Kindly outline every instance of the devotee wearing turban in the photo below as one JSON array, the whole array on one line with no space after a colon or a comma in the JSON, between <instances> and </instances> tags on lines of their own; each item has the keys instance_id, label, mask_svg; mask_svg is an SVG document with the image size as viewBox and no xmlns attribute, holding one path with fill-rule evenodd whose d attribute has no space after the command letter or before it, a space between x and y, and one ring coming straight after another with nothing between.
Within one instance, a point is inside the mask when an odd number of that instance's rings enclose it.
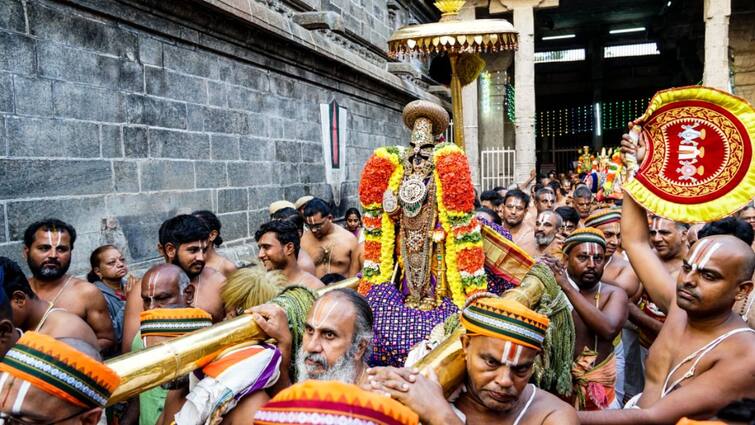
<instances>
[{"instance_id":1,"label":"devotee wearing turban","mask_svg":"<svg viewBox=\"0 0 755 425\"><path fill-rule=\"evenodd\" d=\"M636 295L640 289L639 281L631 266L621 251L621 233L620 229L621 217L621 209L617 208L597 210L585 220L585 227L593 227L603 232L606 242L605 258L606 257L602 280L620 287L625 290L627 296L631 298Z\"/></svg>"},{"instance_id":2,"label":"devotee wearing turban","mask_svg":"<svg viewBox=\"0 0 755 425\"><path fill-rule=\"evenodd\" d=\"M295 385L281 392L256 413L253 424L258 425L321 425L344 424L375 425L418 425L418 415L398 402L387 397L365 391L354 385L335 381L318 381L310 380Z\"/></svg>"},{"instance_id":3,"label":"devotee wearing turban","mask_svg":"<svg viewBox=\"0 0 755 425\"><path fill-rule=\"evenodd\" d=\"M120 381L117 374L99 361L97 349L81 340L66 338L67 343L42 334L30 331L25 333L0 363L0 422L5 423L48 423L85 424L90 425L97 424L109 397Z\"/></svg>"},{"instance_id":4,"label":"devotee wearing turban","mask_svg":"<svg viewBox=\"0 0 755 425\"><path fill-rule=\"evenodd\" d=\"M424 425L489 424L578 424L574 409L548 392L539 389L529 382L532 375L535 358L541 350L549 322L546 316L538 314L515 301L499 298L492 294L483 293L470 298L461 314L461 324L467 332L461 337L466 363L466 379L458 397L452 404L447 403L435 376L425 377L413 369L383 368L373 368L368 371L369 382L366 388L385 393L407 405L418 414Z\"/></svg>"},{"instance_id":5,"label":"devotee wearing turban","mask_svg":"<svg viewBox=\"0 0 755 425\"><path fill-rule=\"evenodd\" d=\"M565 241L563 249L565 255L566 266L552 258L546 260L560 286L574 308L573 313L576 334L574 360L572 371L574 387L574 405L579 410L590 410L605 409L612 405L620 406L620 401L616 399L615 389L616 379L616 358L614 352L614 345L621 341L617 338L627 318L628 297L623 289L610 285L605 285L601 280L605 263L606 242L602 232L594 228L586 227L574 231Z\"/></svg>"}]
</instances>

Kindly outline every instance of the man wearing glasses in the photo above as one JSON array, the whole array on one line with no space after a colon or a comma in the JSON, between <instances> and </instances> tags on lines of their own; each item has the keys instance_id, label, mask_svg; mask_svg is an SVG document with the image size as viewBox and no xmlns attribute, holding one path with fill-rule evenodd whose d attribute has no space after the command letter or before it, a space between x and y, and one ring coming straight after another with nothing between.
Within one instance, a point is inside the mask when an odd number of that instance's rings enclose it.
<instances>
[{"instance_id":1,"label":"man wearing glasses","mask_svg":"<svg viewBox=\"0 0 755 425\"><path fill-rule=\"evenodd\" d=\"M307 203L304 209L305 227L310 231L305 231L301 241L302 248L308 253L315 263L315 275L320 278L327 274L338 273L348 278L355 276L361 267L359 259L359 245L356 237L350 231L332 223L333 217L329 207L322 199L314 198Z\"/></svg>"}]
</instances>

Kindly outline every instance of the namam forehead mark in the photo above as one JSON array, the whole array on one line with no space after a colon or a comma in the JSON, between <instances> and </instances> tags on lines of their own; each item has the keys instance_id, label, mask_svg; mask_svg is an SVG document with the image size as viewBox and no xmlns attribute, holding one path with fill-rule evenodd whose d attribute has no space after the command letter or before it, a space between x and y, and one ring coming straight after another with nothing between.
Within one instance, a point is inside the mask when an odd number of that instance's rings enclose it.
<instances>
[{"instance_id":1,"label":"namam forehead mark","mask_svg":"<svg viewBox=\"0 0 755 425\"><path fill-rule=\"evenodd\" d=\"M150 276L147 287L148 291L148 296L150 300L150 308L154 303L154 298L156 289L156 285L158 281L160 273L158 270L157 272Z\"/></svg>"},{"instance_id":2,"label":"namam forehead mark","mask_svg":"<svg viewBox=\"0 0 755 425\"><path fill-rule=\"evenodd\" d=\"M553 217L555 213L551 210L547 210L542 212L538 218L538 221L542 223L546 222L546 221L550 222Z\"/></svg>"},{"instance_id":3,"label":"namam forehead mark","mask_svg":"<svg viewBox=\"0 0 755 425\"><path fill-rule=\"evenodd\" d=\"M601 251L603 250L603 247L597 243L593 242L586 242L581 244L577 247L581 247L584 253L588 254L591 257L597 255L601 255Z\"/></svg>"},{"instance_id":4,"label":"namam forehead mark","mask_svg":"<svg viewBox=\"0 0 755 425\"><path fill-rule=\"evenodd\" d=\"M670 220L657 216L653 216L651 220L651 224L650 229L652 231L659 232L661 231L670 224L673 225L674 223Z\"/></svg>"},{"instance_id":5,"label":"namam forehead mark","mask_svg":"<svg viewBox=\"0 0 755 425\"><path fill-rule=\"evenodd\" d=\"M4 408L11 402L8 398L16 381L20 382L19 390L16 393L15 398L12 402L11 409L11 413L17 414L21 412L21 408L31 386L30 382L21 379L17 379L4 371L0 377L0 393L2 393L5 388L6 381L8 384L8 389L5 393L5 396L2 400L1 406Z\"/></svg>"},{"instance_id":6,"label":"namam forehead mark","mask_svg":"<svg viewBox=\"0 0 755 425\"><path fill-rule=\"evenodd\" d=\"M515 367L519 365L520 360L523 350L523 346L514 343L510 341L505 341L504 346L502 351L500 363L507 366L511 367Z\"/></svg>"},{"instance_id":7,"label":"namam forehead mark","mask_svg":"<svg viewBox=\"0 0 755 425\"><path fill-rule=\"evenodd\" d=\"M51 247L53 251L57 250L57 247L60 245L62 237L62 232L57 230L56 228L52 228L54 229L49 229L45 231L47 237L48 243Z\"/></svg>"},{"instance_id":8,"label":"namam forehead mark","mask_svg":"<svg viewBox=\"0 0 755 425\"><path fill-rule=\"evenodd\" d=\"M320 329L330 316L341 303L340 300L333 300L328 308L322 306L327 303L322 301L317 303L314 310L313 309L312 318L309 323L312 328L316 329Z\"/></svg>"},{"instance_id":9,"label":"namam forehead mark","mask_svg":"<svg viewBox=\"0 0 755 425\"><path fill-rule=\"evenodd\" d=\"M705 268L713 255L724 246L723 243L706 239L701 239L696 243L691 255L690 256L688 262L693 271L698 271Z\"/></svg>"},{"instance_id":10,"label":"namam forehead mark","mask_svg":"<svg viewBox=\"0 0 755 425\"><path fill-rule=\"evenodd\" d=\"M511 208L514 208L523 206L524 202L519 198L515 197L511 197L506 201L505 205Z\"/></svg>"}]
</instances>

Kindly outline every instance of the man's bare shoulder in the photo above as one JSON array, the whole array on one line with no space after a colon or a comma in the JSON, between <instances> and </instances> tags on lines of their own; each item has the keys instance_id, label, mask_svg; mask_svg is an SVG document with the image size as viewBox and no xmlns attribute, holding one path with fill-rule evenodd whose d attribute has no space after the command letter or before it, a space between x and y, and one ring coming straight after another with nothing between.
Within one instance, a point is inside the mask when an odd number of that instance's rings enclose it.
<instances>
[{"instance_id":1,"label":"man's bare shoulder","mask_svg":"<svg viewBox=\"0 0 755 425\"><path fill-rule=\"evenodd\" d=\"M49 316L45 324L40 331L55 338L74 338L81 339L96 347L98 346L97 337L92 328L79 316L70 312L63 310L57 310Z\"/></svg>"},{"instance_id":2,"label":"man's bare shoulder","mask_svg":"<svg viewBox=\"0 0 755 425\"><path fill-rule=\"evenodd\" d=\"M303 272L303 277L301 283L304 287L305 286L310 289L319 289L325 286L320 279L313 275L307 272Z\"/></svg>"},{"instance_id":3,"label":"man's bare shoulder","mask_svg":"<svg viewBox=\"0 0 755 425\"><path fill-rule=\"evenodd\" d=\"M350 245L358 245L358 240L352 233L340 226L334 226L335 229L334 234L339 243L347 243Z\"/></svg>"},{"instance_id":4,"label":"man's bare shoulder","mask_svg":"<svg viewBox=\"0 0 755 425\"><path fill-rule=\"evenodd\" d=\"M622 288L616 285L612 284L609 283L602 286L601 291L605 294L613 296L622 296L626 298L627 296L626 291Z\"/></svg>"},{"instance_id":5,"label":"man's bare shoulder","mask_svg":"<svg viewBox=\"0 0 755 425\"><path fill-rule=\"evenodd\" d=\"M574 408L552 394L539 388L533 404L531 407L533 413L539 413L531 415L534 418L543 418L536 422L524 421L528 424L559 425L575 425L579 424L576 412Z\"/></svg>"},{"instance_id":6,"label":"man's bare shoulder","mask_svg":"<svg viewBox=\"0 0 755 425\"><path fill-rule=\"evenodd\" d=\"M200 276L203 283L206 282L212 284L219 284L223 283L226 279L225 275L219 271L213 268L209 267L205 267L202 272Z\"/></svg>"},{"instance_id":7,"label":"man's bare shoulder","mask_svg":"<svg viewBox=\"0 0 755 425\"><path fill-rule=\"evenodd\" d=\"M98 306L97 304L105 305L105 299L100 289L95 285L85 280L73 277L68 287L60 296L56 304L68 309L81 310L76 313L86 314L87 309ZM69 311L69 313L74 313L74 311Z\"/></svg>"}]
</instances>

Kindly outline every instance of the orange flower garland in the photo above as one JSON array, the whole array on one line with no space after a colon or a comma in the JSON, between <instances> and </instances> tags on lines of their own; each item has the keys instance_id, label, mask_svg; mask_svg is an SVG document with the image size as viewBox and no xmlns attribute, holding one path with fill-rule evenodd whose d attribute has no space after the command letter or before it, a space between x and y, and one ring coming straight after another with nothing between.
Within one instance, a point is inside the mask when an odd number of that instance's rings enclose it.
<instances>
[{"instance_id":1,"label":"orange flower garland","mask_svg":"<svg viewBox=\"0 0 755 425\"><path fill-rule=\"evenodd\" d=\"M359 194L360 202L364 211L363 220L365 235L365 253L363 275L359 285L359 292L365 296L371 285L388 281L393 270L393 253L395 242L395 225L389 216L384 213L382 206L383 195L388 189L397 192L403 173L403 167L401 163L402 149L394 147L383 147L377 149L367 162L363 170L359 188Z\"/></svg>"},{"instance_id":2,"label":"orange flower garland","mask_svg":"<svg viewBox=\"0 0 755 425\"><path fill-rule=\"evenodd\" d=\"M454 144L446 143L437 146L434 153L435 177L438 190L438 208L441 224L448 236L446 240L446 255L447 279L454 303L461 308L465 303L467 296L487 288L487 282L484 270L484 255L480 225L474 216L474 193L468 161L462 150Z\"/></svg>"},{"instance_id":3,"label":"orange flower garland","mask_svg":"<svg viewBox=\"0 0 755 425\"><path fill-rule=\"evenodd\" d=\"M443 143L435 148L433 157L435 166L434 177L436 182L439 219L445 235L447 278L454 303L461 308L464 304L467 296L486 289L487 285L484 269L484 255L480 223L474 217L474 193L469 164L463 151L453 144ZM388 282L394 266L395 225L390 217L382 209L383 194L389 189L396 193L402 180L404 171L400 161L404 151L396 147L378 148L364 167L359 188L360 201L364 212L363 222L365 229L365 260L362 279L358 291L364 295L372 285Z\"/></svg>"}]
</instances>

